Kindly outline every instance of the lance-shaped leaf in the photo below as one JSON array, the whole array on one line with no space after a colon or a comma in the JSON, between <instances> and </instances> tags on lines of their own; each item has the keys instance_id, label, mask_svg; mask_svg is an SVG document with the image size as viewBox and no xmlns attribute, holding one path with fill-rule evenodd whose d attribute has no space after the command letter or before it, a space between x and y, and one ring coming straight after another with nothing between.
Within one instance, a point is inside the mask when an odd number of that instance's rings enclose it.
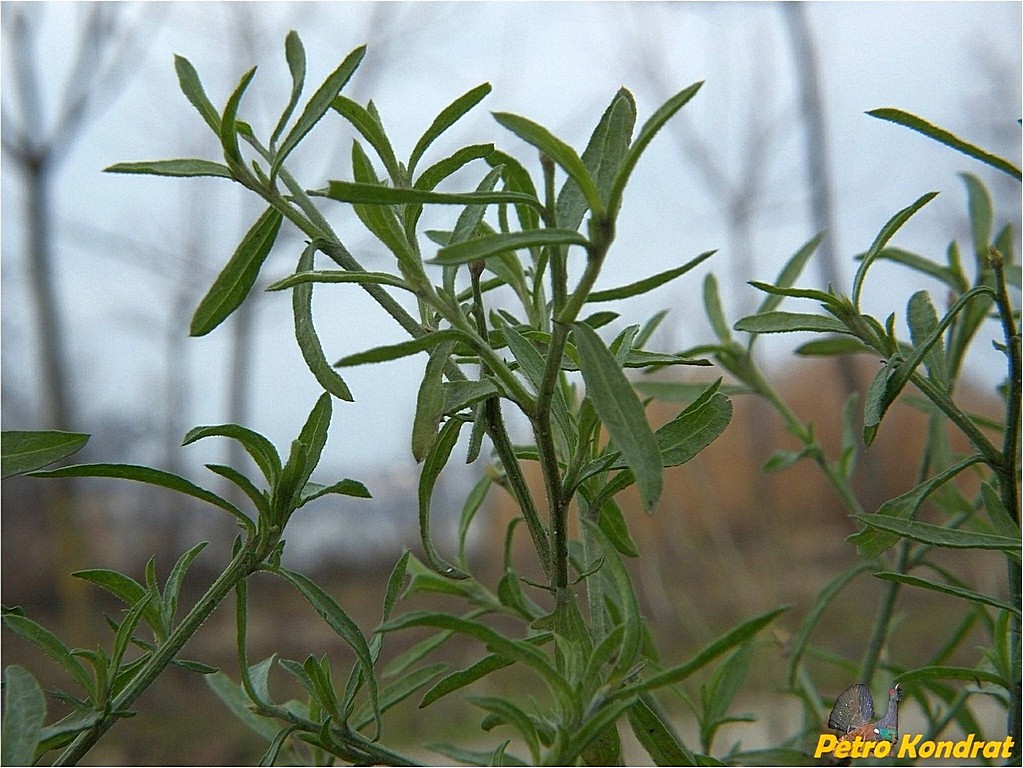
<instances>
[{"instance_id":1,"label":"lance-shaped leaf","mask_svg":"<svg viewBox=\"0 0 1023 768\"><path fill-rule=\"evenodd\" d=\"M430 525L432 496L438 477L446 464L456 442L463 422L459 419L449 419L441 429L425 460L420 477L418 493L420 531L422 543L430 565L437 572L451 579L466 579L469 575L449 564L439 555L433 542Z\"/></svg>"},{"instance_id":2,"label":"lance-shaped leaf","mask_svg":"<svg viewBox=\"0 0 1023 768\"><path fill-rule=\"evenodd\" d=\"M354 73L365 54L365 46L361 46L350 53L335 71L331 73L317 91L312 96L296 122L283 141L274 158L271 168L271 178L275 177L282 163L305 136L325 114L340 91Z\"/></svg>"},{"instance_id":3,"label":"lance-shaped leaf","mask_svg":"<svg viewBox=\"0 0 1023 768\"><path fill-rule=\"evenodd\" d=\"M247 524L251 524L246 515L234 505L219 496L188 481L174 474L147 467L124 464L101 464L77 465L33 472L31 476L44 477L98 477L126 479L166 488L200 499L221 508Z\"/></svg>"},{"instance_id":4,"label":"lance-shaped leaf","mask_svg":"<svg viewBox=\"0 0 1023 768\"><path fill-rule=\"evenodd\" d=\"M288 102L271 136L270 145L271 149L275 148L278 140L298 103L304 86L306 71L306 56L304 47L297 32L290 30L285 39L285 54L292 80L292 91Z\"/></svg>"},{"instance_id":5,"label":"lance-shaped leaf","mask_svg":"<svg viewBox=\"0 0 1023 768\"><path fill-rule=\"evenodd\" d=\"M274 572L287 580L300 591L314 609L326 622L354 651L364 678L368 681L371 700L378 733L380 725L379 715L378 688L373 668L373 662L367 641L357 625L329 594L303 574L279 567Z\"/></svg>"},{"instance_id":6,"label":"lance-shaped leaf","mask_svg":"<svg viewBox=\"0 0 1023 768\"><path fill-rule=\"evenodd\" d=\"M855 307L859 307L861 291L867 272L890 239L911 217L936 196L937 192L931 192L920 197L913 203L895 214L882 228L870 248L863 257L855 275L852 294L852 301Z\"/></svg>"},{"instance_id":7,"label":"lance-shaped leaf","mask_svg":"<svg viewBox=\"0 0 1023 768\"><path fill-rule=\"evenodd\" d=\"M789 288L795 283L809 259L819 246L826 233L821 232L809 241L794 254L785 265L773 285L778 288ZM782 301L783 296L772 294L764 299L758 310L758 314L774 310Z\"/></svg>"},{"instance_id":8,"label":"lance-shaped leaf","mask_svg":"<svg viewBox=\"0 0 1023 768\"><path fill-rule=\"evenodd\" d=\"M984 604L1019 615L1021 615L1020 607L975 591L957 586L894 572L877 572L873 574L876 578L931 590L963 599L973 604Z\"/></svg>"},{"instance_id":9,"label":"lance-shaped leaf","mask_svg":"<svg viewBox=\"0 0 1023 768\"><path fill-rule=\"evenodd\" d=\"M520 116L508 113L494 113L494 117L497 122L545 154L558 164L579 187L588 206L596 218L601 218L605 210L605 204L593 179L583 162L574 149L540 125Z\"/></svg>"},{"instance_id":10,"label":"lance-shaped leaf","mask_svg":"<svg viewBox=\"0 0 1023 768\"><path fill-rule=\"evenodd\" d=\"M610 193L611 186L630 143L636 119L636 109L634 97L627 89L622 88L616 94L600 119L580 159L593 178L598 190L605 200ZM577 183L570 177L565 183L558 195L556 208L558 226L570 229L578 229L587 208L587 201Z\"/></svg>"},{"instance_id":11,"label":"lance-shaped leaf","mask_svg":"<svg viewBox=\"0 0 1023 768\"><path fill-rule=\"evenodd\" d=\"M128 174L140 174L173 177L211 177L234 178L229 168L223 164L202 159L186 158L178 159L117 163L105 168L104 172Z\"/></svg>"},{"instance_id":12,"label":"lance-shaped leaf","mask_svg":"<svg viewBox=\"0 0 1023 768\"><path fill-rule=\"evenodd\" d=\"M236 250L196 309L190 327L190 336L201 336L210 332L222 322L244 301L255 282L262 267L274 244L282 223L282 213L271 207L263 213L244 237Z\"/></svg>"},{"instance_id":13,"label":"lance-shaped leaf","mask_svg":"<svg viewBox=\"0 0 1023 768\"><path fill-rule=\"evenodd\" d=\"M9 630L33 643L64 668L79 685L93 698L98 694L95 683L86 669L66 645L49 630L25 616L5 609L3 623ZM10 713L6 710L4 719Z\"/></svg>"},{"instance_id":14,"label":"lance-shaped leaf","mask_svg":"<svg viewBox=\"0 0 1023 768\"><path fill-rule=\"evenodd\" d=\"M583 323L574 323L573 334L579 357L579 363L586 386L586 393L626 463L635 476L644 508L649 512L655 508L661 494L663 469L659 446L646 418L643 407L631 385L612 354L593 330Z\"/></svg>"},{"instance_id":15,"label":"lance-shaped leaf","mask_svg":"<svg viewBox=\"0 0 1023 768\"><path fill-rule=\"evenodd\" d=\"M238 441L252 458L263 474L267 481L271 486L275 484L279 478L282 466L280 457L276 449L271 442L261 435L245 427L233 424L202 426L194 428L187 433L183 442L183 446L204 438L214 436L221 436L230 438Z\"/></svg>"},{"instance_id":16,"label":"lance-shaped leaf","mask_svg":"<svg viewBox=\"0 0 1023 768\"><path fill-rule=\"evenodd\" d=\"M612 220L616 217L621 205L625 187L640 157L655 135L671 117L695 95L702 85L702 82L697 82L683 90L671 98L646 121L622 161L615 178L609 198L608 211Z\"/></svg>"},{"instance_id":17,"label":"lance-shaped leaf","mask_svg":"<svg viewBox=\"0 0 1023 768\"><path fill-rule=\"evenodd\" d=\"M482 205L494 203L520 203L542 208L538 200L525 193L496 191L456 193L438 192L424 189L391 187L380 184L361 183L331 180L325 190L313 190L310 194L327 197L338 201L371 205L434 204L461 205Z\"/></svg>"},{"instance_id":18,"label":"lance-shaped leaf","mask_svg":"<svg viewBox=\"0 0 1023 768\"><path fill-rule=\"evenodd\" d=\"M480 144L465 147L458 150L451 155L429 166L416 180L413 187L419 190L430 191L436 188L441 182L472 161L479 159L489 158L494 152L494 144ZM406 231L414 232L423 209L423 204L408 204L404 215ZM533 207L540 205L533 190L528 196L532 198L529 202L516 204L518 209L524 206L526 210L531 210L534 222L539 219ZM513 189L510 191L523 191Z\"/></svg>"},{"instance_id":19,"label":"lance-shaped leaf","mask_svg":"<svg viewBox=\"0 0 1023 768\"><path fill-rule=\"evenodd\" d=\"M786 605L766 612L743 623L709 643L687 661L644 679L622 687L614 692L613 698L627 698L637 694L675 684L687 678L722 654L752 637L781 613L788 609Z\"/></svg>"},{"instance_id":20,"label":"lance-shaped leaf","mask_svg":"<svg viewBox=\"0 0 1023 768\"><path fill-rule=\"evenodd\" d=\"M612 289L591 292L587 297L587 303L592 303L617 300L643 294L652 290L688 272L717 252L713 250L701 254L695 258L678 267L667 270L644 279L627 285Z\"/></svg>"},{"instance_id":21,"label":"lance-shaped leaf","mask_svg":"<svg viewBox=\"0 0 1023 768\"><path fill-rule=\"evenodd\" d=\"M353 401L354 397L343 378L337 373L327 360L314 325L312 313L312 282L303 282L295 286L293 293L293 311L296 339L304 359L311 372L320 384L327 392L344 401ZM297 266L298 273L311 270L314 265L314 258L317 247L315 243L310 243L303 251Z\"/></svg>"},{"instance_id":22,"label":"lance-shaped leaf","mask_svg":"<svg viewBox=\"0 0 1023 768\"><path fill-rule=\"evenodd\" d=\"M3 431L0 437L0 474L4 478L33 471L54 463L73 454L84 447L90 436L88 434L57 431L12 431Z\"/></svg>"},{"instance_id":23,"label":"lance-shaped leaf","mask_svg":"<svg viewBox=\"0 0 1023 768\"><path fill-rule=\"evenodd\" d=\"M445 404L445 395L442 385L443 371L455 343L450 341L436 346L432 349L417 396L417 404L413 424L411 441L413 457L420 464L426 457L436 441L438 430Z\"/></svg>"},{"instance_id":24,"label":"lance-shaped leaf","mask_svg":"<svg viewBox=\"0 0 1023 768\"><path fill-rule=\"evenodd\" d=\"M210 101L205 92L198 75L192 64L184 57L175 54L174 63L181 90L189 101L197 110L216 135L220 135L220 117L217 111Z\"/></svg>"},{"instance_id":25,"label":"lance-shaped leaf","mask_svg":"<svg viewBox=\"0 0 1023 768\"><path fill-rule=\"evenodd\" d=\"M377 284L400 288L411 292L413 289L403 279L390 273L378 272L333 270L314 270L310 269L295 273L274 283L267 287L266 291L277 291L311 283L334 283Z\"/></svg>"},{"instance_id":26,"label":"lance-shaped leaf","mask_svg":"<svg viewBox=\"0 0 1023 768\"><path fill-rule=\"evenodd\" d=\"M733 326L735 330L753 333L781 333L807 331L831 333L851 334L851 332L841 321L829 316L776 311L753 315L741 319Z\"/></svg>"},{"instance_id":27,"label":"lance-shaped leaf","mask_svg":"<svg viewBox=\"0 0 1023 768\"><path fill-rule=\"evenodd\" d=\"M224 154L229 164L233 163L238 167L244 168L244 160L240 150L238 135L237 113L240 106L240 102L256 71L255 66L243 75L237 86L230 96L220 120L219 135Z\"/></svg>"},{"instance_id":28,"label":"lance-shaped leaf","mask_svg":"<svg viewBox=\"0 0 1023 768\"><path fill-rule=\"evenodd\" d=\"M945 548L981 549L1000 550L1018 556L1018 552L1021 548L1021 539L951 528L910 520L905 520L894 517L878 515L852 515L855 519L869 526L882 529L919 542Z\"/></svg>"},{"instance_id":29,"label":"lance-shaped leaf","mask_svg":"<svg viewBox=\"0 0 1023 768\"><path fill-rule=\"evenodd\" d=\"M352 124L374 149L382 161L389 176L393 179L398 178L399 166L392 147L383 127L374 114L353 100L343 96L339 96L332 102L332 107Z\"/></svg>"},{"instance_id":30,"label":"lance-shaped leaf","mask_svg":"<svg viewBox=\"0 0 1023 768\"><path fill-rule=\"evenodd\" d=\"M462 331L452 328L435 330L413 339L393 345L378 347L370 350L345 357L334 364L338 367L346 367L394 360L430 349L441 343L451 341L470 341L469 337Z\"/></svg>"},{"instance_id":31,"label":"lance-shaped leaf","mask_svg":"<svg viewBox=\"0 0 1023 768\"><path fill-rule=\"evenodd\" d=\"M891 108L880 108L866 112L871 116L899 124L918 132L1020 180L1023 176L1020 169L1007 160L989 153L963 140L951 133L917 116L899 109Z\"/></svg>"},{"instance_id":32,"label":"lance-shaped leaf","mask_svg":"<svg viewBox=\"0 0 1023 768\"><path fill-rule=\"evenodd\" d=\"M452 266L485 259L504 252L537 246L558 245L586 245L588 240L576 231L552 228L509 233L497 233L473 239L441 248L431 263L447 266Z\"/></svg>"},{"instance_id":33,"label":"lance-shaped leaf","mask_svg":"<svg viewBox=\"0 0 1023 768\"><path fill-rule=\"evenodd\" d=\"M491 92L492 86L488 83L484 83L475 87L456 99L441 111L418 141L411 154L408 164L408 175L412 176L415 168L422 156L431 144L451 126Z\"/></svg>"}]
</instances>

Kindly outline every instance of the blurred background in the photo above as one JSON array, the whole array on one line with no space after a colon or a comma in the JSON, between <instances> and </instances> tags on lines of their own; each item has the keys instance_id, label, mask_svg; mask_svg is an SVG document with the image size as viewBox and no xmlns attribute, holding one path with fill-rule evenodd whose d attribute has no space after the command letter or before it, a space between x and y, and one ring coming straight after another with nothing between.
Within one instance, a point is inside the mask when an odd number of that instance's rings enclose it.
<instances>
[{"instance_id":1,"label":"blurred background","mask_svg":"<svg viewBox=\"0 0 1023 768\"><path fill-rule=\"evenodd\" d=\"M456 96L487 80L494 92L430 151L434 160L467 143L493 141L538 172L534 151L492 122L490 111L512 111L541 123L580 150L610 98L623 84L635 93L641 122L671 95L699 79L707 85L651 143L627 191L616 242L598 288L614 287L682 263L711 248L720 252L691 274L635 301L619 302L611 333L670 309L650 347L673 352L714 339L702 309L702 277L716 274L730 322L752 311L763 296L745 282L774 279L784 262L819 230L830 234L799 284L849 291L856 261L889 217L929 190L942 192L899 233L894 244L941 260L949 241L970 244L962 170L982 178L994 198L997 227L1020 224L1020 187L1006 177L903 128L866 116L866 110L890 106L910 111L1018 164L1020 159L1021 13L1020 3L33 3L2 3L2 349L3 429L65 429L93 435L75 461L147 463L228 494L204 463L250 466L227 440L179 447L192 426L235 422L259 431L285 450L320 392L294 342L290 296L257 290L293 271L303 243L293 232L282 234L249 301L221 327L199 340L186 336L191 313L261 209L257 199L223 179L176 180L102 173L115 162L183 157L219 158L215 139L177 87L173 54L193 62L214 105L222 106L244 70L260 65L241 112L259 136L269 133L290 92L283 37L297 29L307 49L307 94L356 46L366 43L369 53L344 92L362 103L373 99L399 156L406 156L435 115ZM795 447L774 414L740 397L728 432L695 461L670 472L662 506L652 518L626 510L644 556L633 565L646 613L670 661L758 610L793 603L776 636L781 648L821 586L855 558L843 509L811 466L765 477L759 469L773 450ZM162 572L199 539L214 542L195 564L188 586L198 594L225 560L234 530L219 512L131 484L104 480L67 484L15 478L2 485L2 598L80 646L106 639L98 614L119 606L65 576L83 567L117 568L138 577L152 554ZM290 526L286 558L330 587L367 633L378 619L385 575L406 546L417 550L416 480L408 435L424 359L415 358L345 372L356 402L335 404L331 436L316 481L353 477L368 485L374 500L335 498L301 511ZM137 720L120 727L89 756L97 764L252 762L262 753L193 674L174 671L141 701ZM803 363L789 354L800 338L763 339L759 358L802 419L815 423L825 447L838 445L838 412L846 393L869 383L877 361ZM257 580L252 593L259 621L250 655L344 653L320 622L276 583ZM360 290L317 288L316 320L329 359L403 339L403 332ZM861 466L858 488L867 509L913 486L925 419L896 409ZM351 128L329 114L288 162L307 189L350 176ZM902 329L907 298L924 287L943 305L943 288L894 266L878 263L868 280L864 310L882 318L895 311ZM961 395L979 412L997 414L1002 362L985 337L976 343ZM778 743L788 726L769 668L783 663L780 650L757 669L764 697L747 703L780 719L728 731L749 746ZM493 492L473 532L473 559L499 573L499 550L511 506ZM353 216L326 200L323 207L346 245L369 269L394 269L390 259ZM441 540L485 464L446 469L434 503ZM230 611L221 611L192 643L188 653L232 672ZM836 650L857 657L867 629L837 610L826 632ZM38 654L5 634L3 664L23 663L48 684L64 685ZM942 621L943 601L915 596L913 622ZM1005 568L979 557L975 586L994 589ZM867 579L846 598L872 615L877 588ZM429 210L424 227L451 227L451 210ZM453 178L450 189L473 188L479 179L469 174ZM210 743L208 717L224 721L223 735ZM512 423L513 436L528 439L528 425ZM410 715L408 741L419 738Z\"/></svg>"}]
</instances>

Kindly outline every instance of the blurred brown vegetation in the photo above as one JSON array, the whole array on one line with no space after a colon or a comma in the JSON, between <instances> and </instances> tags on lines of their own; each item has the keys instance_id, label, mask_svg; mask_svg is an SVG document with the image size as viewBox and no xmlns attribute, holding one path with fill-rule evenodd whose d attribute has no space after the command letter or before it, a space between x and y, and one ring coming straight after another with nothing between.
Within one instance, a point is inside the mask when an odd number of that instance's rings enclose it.
<instances>
[{"instance_id":1,"label":"blurred brown vegetation","mask_svg":"<svg viewBox=\"0 0 1023 768\"><path fill-rule=\"evenodd\" d=\"M785 602L793 606L776 625L772 647L758 654L747 693L780 700L785 644L822 586L855 560L854 547L844 539L856 529L816 466L805 460L779 473L765 474L760 468L773 450L795 447L776 414L748 396L735 395L733 420L723 435L689 463L667 471L665 492L659 510L647 516L631 491L619 499L642 557L630 562L648 622L664 661L680 660L718 633L755 613ZM257 761L262 748L211 694L198 675L174 668L140 701L138 716L116 728L89 757L90 764L242 764ZM3 602L23 606L31 617L61 632L53 554L35 505L40 481L19 479L4 483ZM161 579L175 558L189 543L180 516L177 535L166 524L149 526L144 496L109 491L105 496L80 499L92 536L83 557L90 567L122 568L141 580L145 557L156 551ZM259 576L251 587L250 659L258 660L276 652L289 659L327 653L340 679L351 660L349 651L295 593L271 576ZM927 417L903 403L888 414L876 440L857 466L857 485L866 510L913 487L920 463ZM801 419L812 422L828 456L837 455L842 401L833 361L810 361L792 366L777 387ZM377 623L386 577L399 553L367 568L339 562L312 572L368 634ZM814 639L834 651L858 658L872 622L880 583L866 575L852 584L826 616ZM898 608L918 631L899 634L898 660L924 658L948 629L953 602L920 590L905 590ZM228 600L186 648L186 656L216 665L235 678L233 607ZM488 526L472 556L484 582L495 584L500 575L505 525L516 513L504 493L490 495L491 509L476 524ZM4 637L4 664L23 663L48 686L68 685L38 651L8 634ZM994 558L957 554L957 571L984 591L994 591L1005 570ZM419 750L423 738L439 739L411 703L394 714L396 731L409 749ZM198 559L185 585L195 599L228 556L226 538ZM431 707L429 723L459 722L477 715L445 700ZM455 642L437 657L462 667L479 657L481 649ZM87 647L109 642L109 632L95 617L85 636L63 637L67 642ZM114 550L102 532L129 525L136 544L131 553ZM999 403L979 392L960 391L960 398L974 411L995 415ZM673 417L682 405L654 403L649 412L657 425ZM93 594L98 607L112 617L124 608L109 595ZM849 683L822 665L818 685L839 688ZM531 563L526 536L518 537L517 564L528 572ZM393 637L384 648L388 658L419 638ZM858 366L864 388L877 365L863 358ZM297 695L282 675L274 677L282 696ZM457 612L463 607L439 598L434 607Z\"/></svg>"}]
</instances>

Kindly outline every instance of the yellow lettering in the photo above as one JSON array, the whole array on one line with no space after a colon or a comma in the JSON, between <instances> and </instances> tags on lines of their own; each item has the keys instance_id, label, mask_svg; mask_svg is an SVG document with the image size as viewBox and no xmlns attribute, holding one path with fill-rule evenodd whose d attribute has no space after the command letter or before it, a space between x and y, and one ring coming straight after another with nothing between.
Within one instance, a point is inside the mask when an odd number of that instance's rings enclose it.
<instances>
[{"instance_id":1,"label":"yellow lettering","mask_svg":"<svg viewBox=\"0 0 1023 768\"><path fill-rule=\"evenodd\" d=\"M842 740L844 741L839 741L835 747L833 754L838 759L842 759L850 757L852 746L851 742Z\"/></svg>"},{"instance_id":2,"label":"yellow lettering","mask_svg":"<svg viewBox=\"0 0 1023 768\"><path fill-rule=\"evenodd\" d=\"M823 754L831 752L834 750L838 740L836 736L829 734L821 734L818 740L818 743L814 755L815 758L820 758Z\"/></svg>"},{"instance_id":3,"label":"yellow lettering","mask_svg":"<svg viewBox=\"0 0 1023 768\"><path fill-rule=\"evenodd\" d=\"M885 758L891 753L892 747L892 743L887 741L880 741L875 743L874 750L874 756L878 758Z\"/></svg>"},{"instance_id":4,"label":"yellow lettering","mask_svg":"<svg viewBox=\"0 0 1023 768\"><path fill-rule=\"evenodd\" d=\"M951 757L955 743L952 741L941 741L936 743L934 757Z\"/></svg>"},{"instance_id":5,"label":"yellow lettering","mask_svg":"<svg viewBox=\"0 0 1023 768\"><path fill-rule=\"evenodd\" d=\"M975 741L972 745L969 756L975 759L985 745L985 741Z\"/></svg>"},{"instance_id":6,"label":"yellow lettering","mask_svg":"<svg viewBox=\"0 0 1023 768\"><path fill-rule=\"evenodd\" d=\"M982 751L983 756L987 758L995 758L999 757L1002 751L1002 743L994 741L984 742L984 747Z\"/></svg>"},{"instance_id":7,"label":"yellow lettering","mask_svg":"<svg viewBox=\"0 0 1023 768\"><path fill-rule=\"evenodd\" d=\"M967 735L965 740L957 742L956 743L952 751L952 756L959 758L965 758L969 756L969 753L974 743L975 736L972 733Z\"/></svg>"},{"instance_id":8,"label":"yellow lettering","mask_svg":"<svg viewBox=\"0 0 1023 768\"><path fill-rule=\"evenodd\" d=\"M917 734L915 738L905 733L897 757L901 759L905 757L917 758L917 748L922 739L922 734Z\"/></svg>"},{"instance_id":9,"label":"yellow lettering","mask_svg":"<svg viewBox=\"0 0 1023 768\"><path fill-rule=\"evenodd\" d=\"M922 741L918 750L919 757L926 759L932 757L935 751L935 742L931 741Z\"/></svg>"},{"instance_id":10,"label":"yellow lettering","mask_svg":"<svg viewBox=\"0 0 1023 768\"><path fill-rule=\"evenodd\" d=\"M1012 736L1007 736L1003 744L1002 743L1003 748L1000 757L1007 758L1011 756L1014 745L1014 740Z\"/></svg>"}]
</instances>

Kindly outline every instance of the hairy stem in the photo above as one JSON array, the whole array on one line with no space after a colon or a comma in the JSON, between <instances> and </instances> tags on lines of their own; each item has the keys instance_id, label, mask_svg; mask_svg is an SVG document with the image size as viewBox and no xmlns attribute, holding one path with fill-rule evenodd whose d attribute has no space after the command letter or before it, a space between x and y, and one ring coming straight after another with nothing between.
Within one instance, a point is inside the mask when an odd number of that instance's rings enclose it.
<instances>
[{"instance_id":1,"label":"hairy stem","mask_svg":"<svg viewBox=\"0 0 1023 768\"><path fill-rule=\"evenodd\" d=\"M58 757L53 765L74 765L87 753L121 716L157 678L231 590L253 572L259 561L257 547L247 546L240 551L160 647L155 650L149 659L127 686L109 703L108 714L87 730L79 734Z\"/></svg>"}]
</instances>

